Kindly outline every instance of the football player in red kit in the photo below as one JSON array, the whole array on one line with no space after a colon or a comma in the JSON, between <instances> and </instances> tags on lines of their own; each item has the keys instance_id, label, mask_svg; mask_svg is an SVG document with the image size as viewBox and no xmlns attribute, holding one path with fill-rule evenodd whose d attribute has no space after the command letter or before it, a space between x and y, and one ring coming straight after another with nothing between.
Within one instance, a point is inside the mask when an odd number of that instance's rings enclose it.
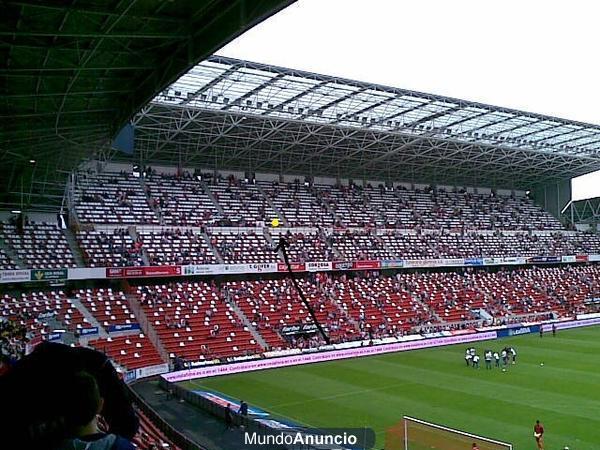
<instances>
[{"instance_id":1,"label":"football player in red kit","mask_svg":"<svg viewBox=\"0 0 600 450\"><path fill-rule=\"evenodd\" d=\"M543 436L544 432L544 428L542 424L541 424L539 420L537 420L535 425L534 428L534 438L535 436L537 446L539 450L544 450Z\"/></svg>"}]
</instances>

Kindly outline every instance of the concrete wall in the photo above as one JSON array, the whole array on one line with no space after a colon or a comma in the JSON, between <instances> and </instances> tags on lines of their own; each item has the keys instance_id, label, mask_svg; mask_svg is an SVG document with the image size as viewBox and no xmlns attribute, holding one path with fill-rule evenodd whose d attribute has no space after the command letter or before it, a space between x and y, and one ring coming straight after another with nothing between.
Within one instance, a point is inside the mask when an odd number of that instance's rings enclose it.
<instances>
[{"instance_id":1,"label":"concrete wall","mask_svg":"<svg viewBox=\"0 0 600 450\"><path fill-rule=\"evenodd\" d=\"M246 177L245 176L244 172L236 171L231 171L219 170L218 173L219 173L225 178L226 178L230 175L232 175L236 178L240 179L244 179Z\"/></svg>"},{"instance_id":2,"label":"concrete wall","mask_svg":"<svg viewBox=\"0 0 600 450\"><path fill-rule=\"evenodd\" d=\"M332 177L328 177L316 176L314 178L314 182L315 184L333 186L337 183L336 178Z\"/></svg>"},{"instance_id":3,"label":"concrete wall","mask_svg":"<svg viewBox=\"0 0 600 450\"><path fill-rule=\"evenodd\" d=\"M133 168L133 164L129 163L121 163L109 162L104 165L104 167L103 171L106 172L118 172L125 171L129 173L131 173Z\"/></svg>"},{"instance_id":4,"label":"concrete wall","mask_svg":"<svg viewBox=\"0 0 600 450\"><path fill-rule=\"evenodd\" d=\"M554 216L560 219L562 209L571 201L571 179L561 181L541 186L531 191L532 197L535 203L539 205Z\"/></svg>"},{"instance_id":5,"label":"concrete wall","mask_svg":"<svg viewBox=\"0 0 600 450\"><path fill-rule=\"evenodd\" d=\"M52 224L56 224L57 222L56 214L49 213L35 212L30 212L26 211L25 213L29 220L33 222L46 222ZM17 216L9 211L0 211L0 221L8 221L12 217Z\"/></svg>"},{"instance_id":6,"label":"concrete wall","mask_svg":"<svg viewBox=\"0 0 600 450\"><path fill-rule=\"evenodd\" d=\"M257 181L266 181L270 182L275 181L279 181L279 175L277 174L263 173L257 173L256 172L255 177Z\"/></svg>"}]
</instances>

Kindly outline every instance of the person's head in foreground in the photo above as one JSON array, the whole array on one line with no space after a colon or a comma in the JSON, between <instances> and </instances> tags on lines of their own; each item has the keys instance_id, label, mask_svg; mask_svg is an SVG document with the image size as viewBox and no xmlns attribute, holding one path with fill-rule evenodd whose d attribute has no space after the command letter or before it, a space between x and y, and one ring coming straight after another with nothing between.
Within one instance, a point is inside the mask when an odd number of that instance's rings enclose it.
<instances>
[{"instance_id":1,"label":"person's head in foreground","mask_svg":"<svg viewBox=\"0 0 600 450\"><path fill-rule=\"evenodd\" d=\"M68 381L71 387L65 396L65 429L66 435L64 440L56 446L56 450L135 450L132 444L125 439L116 435L101 432L98 426L98 416L102 410L104 402L95 378L85 371L81 371L72 375Z\"/></svg>"}]
</instances>

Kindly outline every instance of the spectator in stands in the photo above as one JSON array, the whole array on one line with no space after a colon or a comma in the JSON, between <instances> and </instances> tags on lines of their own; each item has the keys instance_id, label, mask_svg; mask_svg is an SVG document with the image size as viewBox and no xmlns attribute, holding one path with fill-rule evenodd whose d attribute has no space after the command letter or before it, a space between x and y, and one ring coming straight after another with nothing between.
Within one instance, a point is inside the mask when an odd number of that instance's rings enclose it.
<instances>
[{"instance_id":1,"label":"spectator in stands","mask_svg":"<svg viewBox=\"0 0 600 450\"><path fill-rule=\"evenodd\" d=\"M248 415L248 405L243 399L242 401L241 399L240 404L238 411L238 415L239 414L245 417Z\"/></svg>"},{"instance_id":2,"label":"spectator in stands","mask_svg":"<svg viewBox=\"0 0 600 450\"><path fill-rule=\"evenodd\" d=\"M132 407L126 388L108 359L103 353L87 348L74 348L61 344L45 342L38 345L32 353L24 357L6 374L0 377L0 397L5 405L12 407L0 409L0 434L3 439L3 448L12 449L43 449L48 448L49 443L63 440L67 431L65 427L69 412L64 410L65 399L70 391L72 375L85 371L95 379L99 388L100 396L104 399L101 412L108 426L108 432L131 440L138 430L138 420Z\"/></svg>"},{"instance_id":3,"label":"spectator in stands","mask_svg":"<svg viewBox=\"0 0 600 450\"><path fill-rule=\"evenodd\" d=\"M11 366L9 358L3 355L0 355L0 378L10 370Z\"/></svg>"},{"instance_id":4,"label":"spectator in stands","mask_svg":"<svg viewBox=\"0 0 600 450\"><path fill-rule=\"evenodd\" d=\"M232 414L231 405L232 404L228 403L225 410L225 421L226 429L231 429L233 425L233 419Z\"/></svg>"},{"instance_id":5,"label":"spectator in stands","mask_svg":"<svg viewBox=\"0 0 600 450\"><path fill-rule=\"evenodd\" d=\"M104 401L100 394L98 385L94 377L86 372L79 372L66 378L69 388L64 394L64 402L62 406L65 411L65 427L67 431L67 437L55 449L60 450L85 450L89 449L100 450L136 450L131 442L117 435L102 433L98 426L98 416L102 411Z\"/></svg>"}]
</instances>

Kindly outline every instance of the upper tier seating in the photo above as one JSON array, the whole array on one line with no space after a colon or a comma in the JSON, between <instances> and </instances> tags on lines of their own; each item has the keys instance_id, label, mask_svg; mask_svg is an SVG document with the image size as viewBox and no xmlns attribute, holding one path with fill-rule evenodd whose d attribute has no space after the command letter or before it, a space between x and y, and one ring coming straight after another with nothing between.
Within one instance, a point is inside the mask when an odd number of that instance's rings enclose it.
<instances>
[{"instance_id":1,"label":"upper tier seating","mask_svg":"<svg viewBox=\"0 0 600 450\"><path fill-rule=\"evenodd\" d=\"M122 336L95 339L88 342L88 345L107 354L113 361L129 370L160 364L164 362L161 358L158 352L151 342L143 333L138 334L133 334Z\"/></svg>"},{"instance_id":2,"label":"upper tier seating","mask_svg":"<svg viewBox=\"0 0 600 450\"><path fill-rule=\"evenodd\" d=\"M282 235L289 244L287 251L290 262L323 261L330 261L336 259L334 252L328 244L326 235L322 231L304 232L291 232L293 231L279 232L276 228L270 231L276 245Z\"/></svg>"},{"instance_id":3,"label":"upper tier seating","mask_svg":"<svg viewBox=\"0 0 600 450\"><path fill-rule=\"evenodd\" d=\"M217 250L223 259L225 263L268 263L277 262L278 256L274 251L274 246L268 242L262 233L256 233L252 231L246 232L234 232L220 231L213 229L210 235L212 244Z\"/></svg>"},{"instance_id":4,"label":"upper tier seating","mask_svg":"<svg viewBox=\"0 0 600 450\"><path fill-rule=\"evenodd\" d=\"M28 267L35 268L54 268L77 267L74 259L62 230L59 229L56 224L43 223L26 223L23 228L23 233L20 234L16 225L8 223L0 223L0 238L4 240L14 250L17 255Z\"/></svg>"},{"instance_id":5,"label":"upper tier seating","mask_svg":"<svg viewBox=\"0 0 600 450\"><path fill-rule=\"evenodd\" d=\"M231 306L224 301L216 287L204 282L185 282L151 286L137 287L137 293L146 315L156 330L165 348L169 353L192 361L252 354L260 351L260 347L232 310Z\"/></svg>"},{"instance_id":6,"label":"upper tier seating","mask_svg":"<svg viewBox=\"0 0 600 450\"><path fill-rule=\"evenodd\" d=\"M581 233L562 234L558 233L543 235L530 235L526 233L520 233L511 235L491 234L477 234L473 233L465 235L447 233L443 234L403 234L391 232L379 236L393 257L409 259L436 258L461 258L478 257L555 256L600 253L600 236Z\"/></svg>"},{"instance_id":7,"label":"upper tier seating","mask_svg":"<svg viewBox=\"0 0 600 450\"><path fill-rule=\"evenodd\" d=\"M210 182L209 188L223 210L229 222L233 226L247 226L251 227L256 226L258 222L264 222L269 223L273 218L277 218L278 216L269 204L264 196L254 184L230 176L226 179L217 178Z\"/></svg>"},{"instance_id":8,"label":"upper tier seating","mask_svg":"<svg viewBox=\"0 0 600 450\"><path fill-rule=\"evenodd\" d=\"M221 218L221 215L208 194L203 184L186 171L178 175L171 175L152 173L145 177L145 190L152 200L153 206L160 211L163 225L189 227L197 227L210 224Z\"/></svg>"},{"instance_id":9,"label":"upper tier seating","mask_svg":"<svg viewBox=\"0 0 600 450\"><path fill-rule=\"evenodd\" d=\"M91 267L109 267L138 266L142 265L141 248L140 244L135 242L126 229L115 229L111 232L82 230L77 234L79 243L82 250L87 265Z\"/></svg>"},{"instance_id":10,"label":"upper tier seating","mask_svg":"<svg viewBox=\"0 0 600 450\"><path fill-rule=\"evenodd\" d=\"M316 186L320 194L335 212L339 225L350 227L378 227L458 230L465 229L494 230L559 230L563 228L559 221L524 197L510 197L498 195L468 193L463 190L452 192L431 188L412 190L397 188L393 191L380 186L376 188L370 186L364 187L352 185L332 187L321 185Z\"/></svg>"},{"instance_id":11,"label":"upper tier seating","mask_svg":"<svg viewBox=\"0 0 600 450\"><path fill-rule=\"evenodd\" d=\"M337 226L356 227L374 227L379 223L383 223L383 218L380 211L376 208L383 202L383 198L378 198L378 203L367 193L353 185L333 187L324 185L314 185L319 197L324 199L324 201L335 214Z\"/></svg>"},{"instance_id":12,"label":"upper tier seating","mask_svg":"<svg viewBox=\"0 0 600 450\"><path fill-rule=\"evenodd\" d=\"M191 230L186 230L176 229L159 231L139 230L138 234L146 249L151 265L169 265L176 264L180 265L197 264L216 264L217 260L202 234L195 233Z\"/></svg>"},{"instance_id":13,"label":"upper tier seating","mask_svg":"<svg viewBox=\"0 0 600 450\"><path fill-rule=\"evenodd\" d=\"M284 183L274 182L270 183L266 182L257 182L275 206L286 218L290 227L302 227L331 226L334 222L333 216L324 204L321 197L317 191L313 188L300 183L298 179L293 182Z\"/></svg>"},{"instance_id":14,"label":"upper tier seating","mask_svg":"<svg viewBox=\"0 0 600 450\"><path fill-rule=\"evenodd\" d=\"M386 248L385 243L369 230L353 231L348 231L342 232L336 232L329 236L328 240L333 248L339 252L343 259L358 260L390 259L394 258L394 254L390 249Z\"/></svg>"},{"instance_id":15,"label":"upper tier seating","mask_svg":"<svg viewBox=\"0 0 600 450\"><path fill-rule=\"evenodd\" d=\"M149 206L147 197L143 189L139 178L135 178L132 174L107 172L95 174L81 172L78 176L77 187L75 197L77 214L82 223L125 224L159 224L158 218Z\"/></svg>"}]
</instances>

